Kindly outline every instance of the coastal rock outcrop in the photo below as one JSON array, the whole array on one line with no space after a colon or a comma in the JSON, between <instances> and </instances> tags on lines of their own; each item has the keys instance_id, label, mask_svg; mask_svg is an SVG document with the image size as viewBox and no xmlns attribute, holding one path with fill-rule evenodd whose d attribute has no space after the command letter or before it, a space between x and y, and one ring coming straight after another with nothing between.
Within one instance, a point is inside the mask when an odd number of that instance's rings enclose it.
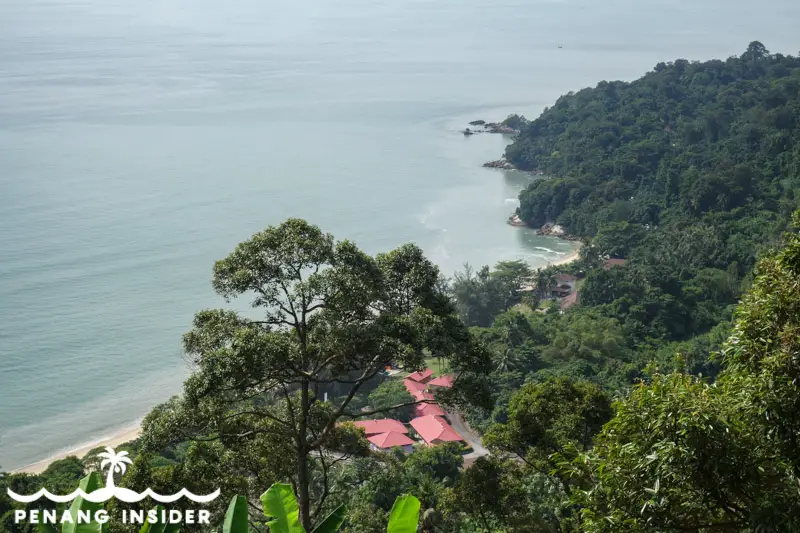
<instances>
[{"instance_id":1,"label":"coastal rock outcrop","mask_svg":"<svg viewBox=\"0 0 800 533\"><path fill-rule=\"evenodd\" d=\"M558 224L552 223L546 223L535 231L539 235L548 236L552 236L557 237L564 240L576 241L581 239L573 235L568 234L564 227Z\"/></svg>"},{"instance_id":2,"label":"coastal rock outcrop","mask_svg":"<svg viewBox=\"0 0 800 533\"><path fill-rule=\"evenodd\" d=\"M462 132L466 135L478 133L495 133L511 135L517 135L521 133L521 131L502 123L488 122L481 120L475 120L468 123L474 128L468 128Z\"/></svg>"},{"instance_id":3,"label":"coastal rock outcrop","mask_svg":"<svg viewBox=\"0 0 800 533\"><path fill-rule=\"evenodd\" d=\"M514 165L504 158L494 161L490 161L483 164L483 167L490 168L494 168L508 170L515 170L516 168Z\"/></svg>"},{"instance_id":4,"label":"coastal rock outcrop","mask_svg":"<svg viewBox=\"0 0 800 533\"><path fill-rule=\"evenodd\" d=\"M566 232L562 226L557 224L551 223L547 223L537 230L537 234L542 235L554 236L563 238L566 234Z\"/></svg>"},{"instance_id":5,"label":"coastal rock outcrop","mask_svg":"<svg viewBox=\"0 0 800 533\"><path fill-rule=\"evenodd\" d=\"M498 133L503 134L516 135L520 134L520 130L498 123L489 123L485 125L485 127L489 133Z\"/></svg>"},{"instance_id":6,"label":"coastal rock outcrop","mask_svg":"<svg viewBox=\"0 0 800 533\"><path fill-rule=\"evenodd\" d=\"M509 218L507 222L511 225L517 227L526 227L526 225L524 221L520 218L518 214L514 214L509 217Z\"/></svg>"}]
</instances>

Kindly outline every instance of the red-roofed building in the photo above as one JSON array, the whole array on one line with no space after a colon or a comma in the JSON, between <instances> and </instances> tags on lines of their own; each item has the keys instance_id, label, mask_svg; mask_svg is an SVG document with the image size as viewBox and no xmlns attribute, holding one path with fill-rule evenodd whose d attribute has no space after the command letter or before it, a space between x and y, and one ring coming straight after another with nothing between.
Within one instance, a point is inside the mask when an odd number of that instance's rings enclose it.
<instances>
[{"instance_id":1,"label":"red-roofed building","mask_svg":"<svg viewBox=\"0 0 800 533\"><path fill-rule=\"evenodd\" d=\"M424 391L416 391L412 393L412 395L417 401L428 400L433 400L435 396L431 393Z\"/></svg>"},{"instance_id":2,"label":"red-roofed building","mask_svg":"<svg viewBox=\"0 0 800 533\"><path fill-rule=\"evenodd\" d=\"M562 312L579 303L579 292L577 291L562 299L560 303L560 308Z\"/></svg>"},{"instance_id":3,"label":"red-roofed building","mask_svg":"<svg viewBox=\"0 0 800 533\"><path fill-rule=\"evenodd\" d=\"M560 273L556 275L556 280L559 285L563 284L567 284L576 282L578 278L572 275L564 273Z\"/></svg>"},{"instance_id":4,"label":"red-roofed building","mask_svg":"<svg viewBox=\"0 0 800 533\"><path fill-rule=\"evenodd\" d=\"M603 266L604 270L608 270L613 267L618 266L624 266L628 260L615 258L605 259Z\"/></svg>"},{"instance_id":5,"label":"red-roofed building","mask_svg":"<svg viewBox=\"0 0 800 533\"><path fill-rule=\"evenodd\" d=\"M408 431L404 424L399 421L391 419L380 419L376 420L364 420L355 422L356 426L363 429L368 437L375 435L389 432L393 432L406 434Z\"/></svg>"},{"instance_id":6,"label":"red-roofed building","mask_svg":"<svg viewBox=\"0 0 800 533\"><path fill-rule=\"evenodd\" d=\"M447 422L442 416L433 416L429 415L416 418L411 420L410 424L423 440L429 445L433 446L447 442L463 442L464 440Z\"/></svg>"},{"instance_id":7,"label":"red-roofed building","mask_svg":"<svg viewBox=\"0 0 800 533\"><path fill-rule=\"evenodd\" d=\"M419 392L423 392L427 387L425 384L414 381L407 378L403 380L404 386L411 395L414 396Z\"/></svg>"},{"instance_id":8,"label":"red-roofed building","mask_svg":"<svg viewBox=\"0 0 800 533\"><path fill-rule=\"evenodd\" d=\"M433 376L433 370L426 368L425 370L414 372L408 375L406 379L412 380L419 383L425 384L430 381Z\"/></svg>"},{"instance_id":9,"label":"red-roofed building","mask_svg":"<svg viewBox=\"0 0 800 533\"><path fill-rule=\"evenodd\" d=\"M420 417L429 416L444 416L445 413L437 403L421 403L414 406L416 416Z\"/></svg>"},{"instance_id":10,"label":"red-roofed building","mask_svg":"<svg viewBox=\"0 0 800 533\"><path fill-rule=\"evenodd\" d=\"M434 379L430 381L427 385L432 388L438 387L445 388L452 388L454 380L452 376L445 375Z\"/></svg>"},{"instance_id":11,"label":"red-roofed building","mask_svg":"<svg viewBox=\"0 0 800 533\"><path fill-rule=\"evenodd\" d=\"M410 439L406 434L393 431L382 433L368 437L371 449L380 450L388 450L397 447L401 447L405 453L409 453L413 451L413 447L414 441Z\"/></svg>"}]
</instances>

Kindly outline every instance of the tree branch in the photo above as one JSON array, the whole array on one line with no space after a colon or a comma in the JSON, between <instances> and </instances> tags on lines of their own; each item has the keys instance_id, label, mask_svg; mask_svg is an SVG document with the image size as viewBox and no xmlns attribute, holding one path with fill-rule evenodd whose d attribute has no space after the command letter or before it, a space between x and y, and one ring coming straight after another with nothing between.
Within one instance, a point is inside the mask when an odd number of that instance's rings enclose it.
<instances>
[{"instance_id":1,"label":"tree branch","mask_svg":"<svg viewBox=\"0 0 800 533\"><path fill-rule=\"evenodd\" d=\"M372 370L368 375L368 369L365 369L361 376L353 386L345 399L337 410L328 422L318 438L312 443L311 448L314 449L320 446L335 425L336 421L342 416L347 406L352 400L356 393L365 382L375 376L381 370L380 366ZM373 358L372 365L377 364L379 360L379 354Z\"/></svg>"},{"instance_id":2,"label":"tree branch","mask_svg":"<svg viewBox=\"0 0 800 533\"><path fill-rule=\"evenodd\" d=\"M430 399L425 399L417 401L401 403L388 407L382 408L356 413L350 413L344 412L340 415L343 417L354 418L376 414L383 413L404 407L425 404L433 404L437 403L436 400Z\"/></svg>"}]
</instances>

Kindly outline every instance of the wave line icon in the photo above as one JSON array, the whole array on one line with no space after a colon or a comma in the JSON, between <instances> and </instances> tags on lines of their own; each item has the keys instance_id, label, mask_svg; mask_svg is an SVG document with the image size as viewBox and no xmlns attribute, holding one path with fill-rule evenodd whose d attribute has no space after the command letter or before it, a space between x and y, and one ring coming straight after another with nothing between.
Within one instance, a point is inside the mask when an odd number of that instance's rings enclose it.
<instances>
[{"instance_id":1,"label":"wave line icon","mask_svg":"<svg viewBox=\"0 0 800 533\"><path fill-rule=\"evenodd\" d=\"M31 495L21 495L7 488L7 494L14 500L21 503L32 503L44 497L56 503L67 503L80 496L91 503L101 503L113 498L128 503L135 503L150 498L161 503L172 503L184 497L197 503L207 503L217 498L220 494L220 489L206 495L196 495L184 488L174 495L161 495L148 488L140 493L121 487L116 487L114 481L114 473L125 473L128 464L133 463L125 450L116 454L113 448L107 447L105 452L98 454L103 458L101 469L109 468L105 487L88 493L79 488L67 495L56 495L43 488Z\"/></svg>"}]
</instances>

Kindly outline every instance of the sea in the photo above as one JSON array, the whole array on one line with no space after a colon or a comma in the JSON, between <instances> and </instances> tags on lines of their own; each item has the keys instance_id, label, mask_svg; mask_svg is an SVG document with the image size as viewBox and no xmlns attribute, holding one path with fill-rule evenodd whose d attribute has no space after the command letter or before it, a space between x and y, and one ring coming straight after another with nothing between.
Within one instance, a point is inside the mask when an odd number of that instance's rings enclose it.
<instances>
[{"instance_id":1,"label":"sea","mask_svg":"<svg viewBox=\"0 0 800 533\"><path fill-rule=\"evenodd\" d=\"M198 309L228 305L211 291L211 266L252 234L289 217L302 217L374 254L414 241L449 275L467 263L476 266L520 258L538 267L565 255L573 245L505 224L531 175L481 168L483 162L499 158L510 137L486 134L466 137L460 133L472 119L499 120L514 112L533 118L560 95L607 79L635 79L662 60L723 58L743 52L751 40L761 40L771 51L795 55L800 48L800 4L794 0L647 0L405 0L227 0L3 0L0 4L0 470L10 470L108 436L135 423L156 404L179 392L187 371L180 340Z\"/></svg>"}]
</instances>

